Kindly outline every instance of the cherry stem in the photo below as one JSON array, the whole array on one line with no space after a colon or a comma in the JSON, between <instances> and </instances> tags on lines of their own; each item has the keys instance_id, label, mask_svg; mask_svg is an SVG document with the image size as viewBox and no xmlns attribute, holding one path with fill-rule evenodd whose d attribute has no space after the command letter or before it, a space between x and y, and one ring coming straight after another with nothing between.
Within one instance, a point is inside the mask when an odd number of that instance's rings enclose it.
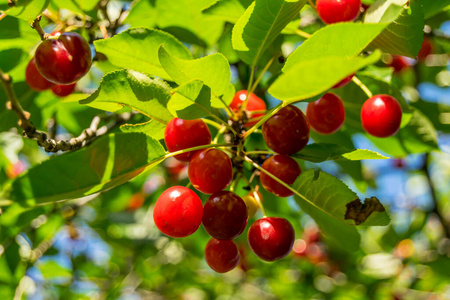
<instances>
[{"instance_id":1,"label":"cherry stem","mask_svg":"<svg viewBox=\"0 0 450 300\"><path fill-rule=\"evenodd\" d=\"M250 155L261 154L272 155L276 154L276 153L272 151L267 151L261 150L259 151L251 151L245 152L245 155Z\"/></svg>"},{"instance_id":2,"label":"cherry stem","mask_svg":"<svg viewBox=\"0 0 450 300\"><path fill-rule=\"evenodd\" d=\"M313 0L308 0L309 3L311 7L315 10L316 10L316 6L315 5L312 1Z\"/></svg>"},{"instance_id":3,"label":"cherry stem","mask_svg":"<svg viewBox=\"0 0 450 300\"><path fill-rule=\"evenodd\" d=\"M253 126L243 135L242 139L244 140L254 131L260 126L263 124L276 113L283 108L288 105L286 102L282 102L277 106L269 113L268 113L265 115Z\"/></svg>"},{"instance_id":4,"label":"cherry stem","mask_svg":"<svg viewBox=\"0 0 450 300\"><path fill-rule=\"evenodd\" d=\"M50 34L45 33L45 32L40 25L41 15L39 15L31 22L30 26L37 31L40 36L41 40L46 40L49 38Z\"/></svg>"},{"instance_id":5,"label":"cherry stem","mask_svg":"<svg viewBox=\"0 0 450 300\"><path fill-rule=\"evenodd\" d=\"M217 133L213 141L212 142L213 144L217 144L217 142L220 136L225 132L226 128L225 126L221 126L221 127Z\"/></svg>"},{"instance_id":6,"label":"cherry stem","mask_svg":"<svg viewBox=\"0 0 450 300\"><path fill-rule=\"evenodd\" d=\"M264 169L247 156L245 156L245 161L260 171L264 173L283 186L288 189L300 198L316 208L328 215L342 222L344 222L343 221L331 214L329 212L318 206L313 202L301 194L299 192L271 173Z\"/></svg>"},{"instance_id":7,"label":"cherry stem","mask_svg":"<svg viewBox=\"0 0 450 300\"><path fill-rule=\"evenodd\" d=\"M202 119L204 122L214 127L219 130L223 128L225 126L223 125L222 125L212 120L204 118L205 119Z\"/></svg>"},{"instance_id":8,"label":"cherry stem","mask_svg":"<svg viewBox=\"0 0 450 300\"><path fill-rule=\"evenodd\" d=\"M255 81L250 90L250 94L251 93L255 90L262 78L265 73L269 68L272 64L275 59L282 53L278 52L269 60L269 61L265 66L260 73L258 77Z\"/></svg>"},{"instance_id":9,"label":"cherry stem","mask_svg":"<svg viewBox=\"0 0 450 300\"><path fill-rule=\"evenodd\" d=\"M225 102L223 99L223 96L221 96L217 98L223 103L224 106L224 109L226 112L230 117L234 117L235 116L235 112L234 114L233 112Z\"/></svg>"},{"instance_id":10,"label":"cherry stem","mask_svg":"<svg viewBox=\"0 0 450 300\"><path fill-rule=\"evenodd\" d=\"M241 172L238 172L235 179L233 181L230 186L230 191L233 192L234 192L234 189L235 191L237 185L241 179L243 177Z\"/></svg>"},{"instance_id":11,"label":"cherry stem","mask_svg":"<svg viewBox=\"0 0 450 300\"><path fill-rule=\"evenodd\" d=\"M311 34L310 34L299 29L297 29L295 33L298 35L307 39L311 37Z\"/></svg>"},{"instance_id":12,"label":"cherry stem","mask_svg":"<svg viewBox=\"0 0 450 300\"><path fill-rule=\"evenodd\" d=\"M254 79L255 68L256 68L254 64L251 68L251 71L249 80L247 88L246 98L242 104L239 111L241 112L245 111L247 104L249 96L251 92L253 79Z\"/></svg>"},{"instance_id":13,"label":"cherry stem","mask_svg":"<svg viewBox=\"0 0 450 300\"><path fill-rule=\"evenodd\" d=\"M222 143L220 144L210 144L198 146L172 152L167 152L165 156L157 160L158 161L163 160L169 157L172 157L181 154L193 151L198 150L209 148L229 147L236 147L236 145L228 143Z\"/></svg>"},{"instance_id":14,"label":"cherry stem","mask_svg":"<svg viewBox=\"0 0 450 300\"><path fill-rule=\"evenodd\" d=\"M373 94L367 86L363 83L361 81L357 76L353 76L352 81L362 89L362 90L368 97L369 98L373 97Z\"/></svg>"}]
</instances>

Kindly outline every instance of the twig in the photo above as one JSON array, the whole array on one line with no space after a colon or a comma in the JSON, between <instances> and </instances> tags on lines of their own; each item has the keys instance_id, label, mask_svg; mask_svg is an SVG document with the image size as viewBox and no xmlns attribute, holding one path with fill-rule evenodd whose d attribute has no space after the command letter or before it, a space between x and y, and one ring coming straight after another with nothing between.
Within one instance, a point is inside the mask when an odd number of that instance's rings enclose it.
<instances>
[{"instance_id":1,"label":"twig","mask_svg":"<svg viewBox=\"0 0 450 300\"><path fill-rule=\"evenodd\" d=\"M363 83L362 83L360 79L359 79L356 75L352 77L352 81L359 86L362 90L368 97L369 98L373 97L373 95L369 88Z\"/></svg>"},{"instance_id":2,"label":"twig","mask_svg":"<svg viewBox=\"0 0 450 300\"><path fill-rule=\"evenodd\" d=\"M45 40L49 38L50 34L46 33L45 32L40 25L41 15L39 15L30 23L31 27L37 31L41 38L41 40Z\"/></svg>"},{"instance_id":3,"label":"twig","mask_svg":"<svg viewBox=\"0 0 450 300\"><path fill-rule=\"evenodd\" d=\"M12 81L11 77L0 69L0 80L9 100L6 105L8 109L13 110L19 118L18 124L23 130L23 136L31 139L35 139L38 145L48 152L68 151L81 148L89 144L100 136L105 134L113 128L131 119L132 113L127 113L116 115L113 122L98 129L101 119L99 116L94 117L89 128L85 129L79 136L68 140L64 140L56 141L55 139L49 138L47 133L36 129L35 125L30 120L30 114L22 108L13 89Z\"/></svg>"}]
</instances>

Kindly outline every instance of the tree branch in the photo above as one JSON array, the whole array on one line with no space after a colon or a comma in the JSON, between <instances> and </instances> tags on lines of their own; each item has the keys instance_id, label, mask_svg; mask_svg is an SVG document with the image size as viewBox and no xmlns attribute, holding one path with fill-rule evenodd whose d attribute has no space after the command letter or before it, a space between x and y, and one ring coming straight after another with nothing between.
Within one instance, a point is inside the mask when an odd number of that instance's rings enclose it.
<instances>
[{"instance_id":1,"label":"tree branch","mask_svg":"<svg viewBox=\"0 0 450 300\"><path fill-rule=\"evenodd\" d=\"M12 78L0 69L0 80L6 93L8 100L9 100L6 105L7 109L14 111L19 119L18 125L24 130L22 134L25 137L36 140L38 145L48 152L68 151L81 148L93 142L97 138L105 134L115 127L129 120L133 114L131 113L118 114L114 115L114 120L109 124L102 127L98 128L101 120L100 116L95 116L90 124L89 128L83 130L83 132L77 137L72 138L68 140L63 140L57 141L53 138L49 138L47 133L36 129L35 125L30 120L30 113L29 113L23 109L13 89Z\"/></svg>"}]
</instances>

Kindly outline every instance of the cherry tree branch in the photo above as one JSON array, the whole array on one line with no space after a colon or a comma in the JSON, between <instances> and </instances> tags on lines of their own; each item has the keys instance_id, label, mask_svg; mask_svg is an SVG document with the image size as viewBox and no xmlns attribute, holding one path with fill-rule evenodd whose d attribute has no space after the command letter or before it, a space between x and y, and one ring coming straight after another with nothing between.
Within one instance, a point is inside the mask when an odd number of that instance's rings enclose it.
<instances>
[{"instance_id":1,"label":"cherry tree branch","mask_svg":"<svg viewBox=\"0 0 450 300\"><path fill-rule=\"evenodd\" d=\"M91 143L100 136L104 135L117 126L131 119L132 113L114 114L112 122L99 128L99 126L101 119L99 116L95 116L90 124L89 128L84 129L82 133L77 137L72 138L68 140L60 140L58 141L49 137L47 133L36 129L35 125L30 121L30 113L23 109L13 89L12 78L0 69L0 80L5 91L8 101L6 105L7 109L14 111L19 119L18 125L23 129L23 136L32 139L36 140L38 145L48 152L68 151L81 148Z\"/></svg>"}]
</instances>

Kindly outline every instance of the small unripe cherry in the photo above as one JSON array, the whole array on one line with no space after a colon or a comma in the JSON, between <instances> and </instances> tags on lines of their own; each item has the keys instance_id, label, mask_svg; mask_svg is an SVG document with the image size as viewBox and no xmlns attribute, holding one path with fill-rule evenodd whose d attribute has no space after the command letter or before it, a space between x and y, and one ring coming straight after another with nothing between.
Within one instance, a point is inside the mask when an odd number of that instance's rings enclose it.
<instances>
[{"instance_id":1,"label":"small unripe cherry","mask_svg":"<svg viewBox=\"0 0 450 300\"><path fill-rule=\"evenodd\" d=\"M197 194L188 188L181 186L173 186L164 191L157 200L153 211L153 216L155 224L161 232L171 237L179 238L188 236L194 233L199 227L201 223L203 214L203 206L201 201Z\"/></svg>"},{"instance_id":2,"label":"small unripe cherry","mask_svg":"<svg viewBox=\"0 0 450 300\"><path fill-rule=\"evenodd\" d=\"M246 205L249 219L250 218L252 218L260 208L260 205L253 192L250 192L250 193L242 197L242 198ZM258 190L257 194L262 205L263 202L263 198L262 195Z\"/></svg>"},{"instance_id":3,"label":"small unripe cherry","mask_svg":"<svg viewBox=\"0 0 450 300\"><path fill-rule=\"evenodd\" d=\"M376 137L384 138L396 134L400 127L402 116L402 110L398 101L390 95L380 94L381 95L376 95L366 100L361 109L361 120L362 126L366 132Z\"/></svg>"}]
</instances>

